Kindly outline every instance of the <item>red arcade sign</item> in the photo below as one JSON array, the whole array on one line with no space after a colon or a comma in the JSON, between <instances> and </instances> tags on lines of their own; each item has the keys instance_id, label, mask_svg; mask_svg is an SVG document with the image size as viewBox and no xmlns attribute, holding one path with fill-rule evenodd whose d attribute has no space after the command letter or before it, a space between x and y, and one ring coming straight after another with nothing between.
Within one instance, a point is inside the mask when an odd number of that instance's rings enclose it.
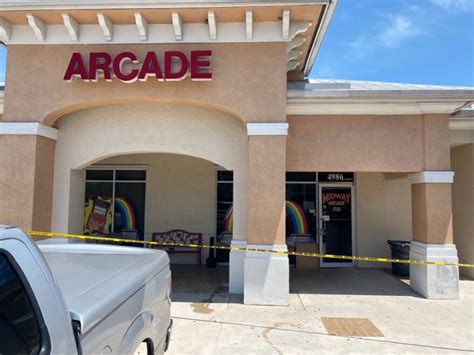
<instances>
[{"instance_id":1,"label":"red arcade sign","mask_svg":"<svg viewBox=\"0 0 474 355\"><path fill-rule=\"evenodd\" d=\"M132 52L121 52L114 56L104 52L91 52L89 55L89 65L88 68L80 53L73 52L63 79L70 82L76 77L84 81L93 82L97 82L99 78L99 72L103 73L103 79L107 81L111 81L113 76L125 83L131 83L137 80L146 81L149 77L153 77L157 80L162 81L177 81L182 80L189 75L193 81L205 81L212 80L212 74L210 61L212 56L212 50L196 50L190 52L189 56L181 51L164 51L161 61L155 52L151 51L147 52L142 61Z\"/></svg>"}]
</instances>

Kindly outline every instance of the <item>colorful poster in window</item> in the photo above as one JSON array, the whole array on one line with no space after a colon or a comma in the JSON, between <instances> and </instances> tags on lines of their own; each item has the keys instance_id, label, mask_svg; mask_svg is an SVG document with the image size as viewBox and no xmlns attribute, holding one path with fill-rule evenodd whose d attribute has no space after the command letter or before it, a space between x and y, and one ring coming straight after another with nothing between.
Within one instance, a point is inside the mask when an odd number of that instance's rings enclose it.
<instances>
[{"instance_id":1,"label":"colorful poster in window","mask_svg":"<svg viewBox=\"0 0 474 355\"><path fill-rule=\"evenodd\" d=\"M88 199L86 202L84 212L84 233L91 233L95 232L102 233L110 233L111 231L112 216L111 199L104 199L99 196L94 199Z\"/></svg>"},{"instance_id":2,"label":"colorful poster in window","mask_svg":"<svg viewBox=\"0 0 474 355\"><path fill-rule=\"evenodd\" d=\"M115 213L120 215L121 228L123 229L132 230L136 229L136 220L134 210L130 202L125 199L120 197L115 197ZM118 225L116 220L115 224Z\"/></svg>"}]
</instances>

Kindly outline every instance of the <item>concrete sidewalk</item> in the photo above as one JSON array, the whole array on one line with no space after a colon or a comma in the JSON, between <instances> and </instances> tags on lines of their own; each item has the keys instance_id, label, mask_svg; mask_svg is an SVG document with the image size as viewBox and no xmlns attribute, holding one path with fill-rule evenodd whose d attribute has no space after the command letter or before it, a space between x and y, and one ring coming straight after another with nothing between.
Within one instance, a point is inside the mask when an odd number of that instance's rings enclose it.
<instances>
[{"instance_id":1,"label":"concrete sidewalk","mask_svg":"<svg viewBox=\"0 0 474 355\"><path fill-rule=\"evenodd\" d=\"M242 296L227 294L227 269L194 269L173 267L173 299L172 312L174 327L169 354L299 354L334 353L474 353L474 281L461 281L461 299L454 301L425 300L415 293L406 285L385 271L378 270L342 269L311 271L291 270L291 288L290 303L288 307L242 305ZM351 318L368 318L383 335L383 337L331 336L321 321L322 317Z\"/></svg>"}]
</instances>

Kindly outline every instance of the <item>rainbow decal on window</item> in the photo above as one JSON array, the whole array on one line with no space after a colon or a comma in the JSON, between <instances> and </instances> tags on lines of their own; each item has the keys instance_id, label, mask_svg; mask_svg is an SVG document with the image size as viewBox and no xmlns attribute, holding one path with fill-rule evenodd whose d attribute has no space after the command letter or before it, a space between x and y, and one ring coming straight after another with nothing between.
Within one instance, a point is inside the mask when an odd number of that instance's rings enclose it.
<instances>
[{"instance_id":1,"label":"rainbow decal on window","mask_svg":"<svg viewBox=\"0 0 474 355\"><path fill-rule=\"evenodd\" d=\"M120 213L122 218L123 224L122 228L125 229L136 229L136 224L135 215L132 207L130 203L124 199L116 197L115 200L115 211Z\"/></svg>"},{"instance_id":2,"label":"rainbow decal on window","mask_svg":"<svg viewBox=\"0 0 474 355\"><path fill-rule=\"evenodd\" d=\"M225 216L224 219L224 232L229 232L231 233L233 229L233 205L231 205L227 211Z\"/></svg>"},{"instance_id":3,"label":"rainbow decal on window","mask_svg":"<svg viewBox=\"0 0 474 355\"><path fill-rule=\"evenodd\" d=\"M290 219L291 231L292 234L309 234L308 229L308 225L307 220L302 207L295 202L291 201L286 201L286 211L287 215ZM227 211L224 220L224 232L232 232L233 228L233 205Z\"/></svg>"},{"instance_id":4,"label":"rainbow decal on window","mask_svg":"<svg viewBox=\"0 0 474 355\"><path fill-rule=\"evenodd\" d=\"M286 210L287 216L290 220L291 228L291 234L308 234L308 225L306 217L304 211L300 205L295 202L291 201L286 201Z\"/></svg>"}]
</instances>

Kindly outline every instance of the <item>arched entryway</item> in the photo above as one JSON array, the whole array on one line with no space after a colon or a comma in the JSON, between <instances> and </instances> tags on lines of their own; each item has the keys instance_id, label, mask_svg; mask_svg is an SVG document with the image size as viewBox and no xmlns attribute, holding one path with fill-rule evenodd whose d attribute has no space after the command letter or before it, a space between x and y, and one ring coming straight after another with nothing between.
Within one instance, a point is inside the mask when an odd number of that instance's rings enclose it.
<instances>
[{"instance_id":1,"label":"arched entryway","mask_svg":"<svg viewBox=\"0 0 474 355\"><path fill-rule=\"evenodd\" d=\"M56 231L75 233L83 233L84 198L89 193L86 189L88 179L88 170L95 169L124 171L143 168L146 172L146 187L144 192L137 191L136 186L128 188L130 192L129 200L136 199L136 194L144 194L145 198L142 219L137 222L143 239L150 240L152 233L175 229L181 229L203 233L204 241L214 234L213 227L216 223L216 180L218 168L233 172L233 194L234 218L233 239L245 240L247 236L247 161L248 151L246 130L241 120L226 113L202 107L172 104L132 104L97 107L68 114L58 121L59 137L56 145L52 229ZM122 189L120 198L127 200L126 183L122 181L119 186L114 182L114 188L118 186Z\"/></svg>"}]
</instances>

